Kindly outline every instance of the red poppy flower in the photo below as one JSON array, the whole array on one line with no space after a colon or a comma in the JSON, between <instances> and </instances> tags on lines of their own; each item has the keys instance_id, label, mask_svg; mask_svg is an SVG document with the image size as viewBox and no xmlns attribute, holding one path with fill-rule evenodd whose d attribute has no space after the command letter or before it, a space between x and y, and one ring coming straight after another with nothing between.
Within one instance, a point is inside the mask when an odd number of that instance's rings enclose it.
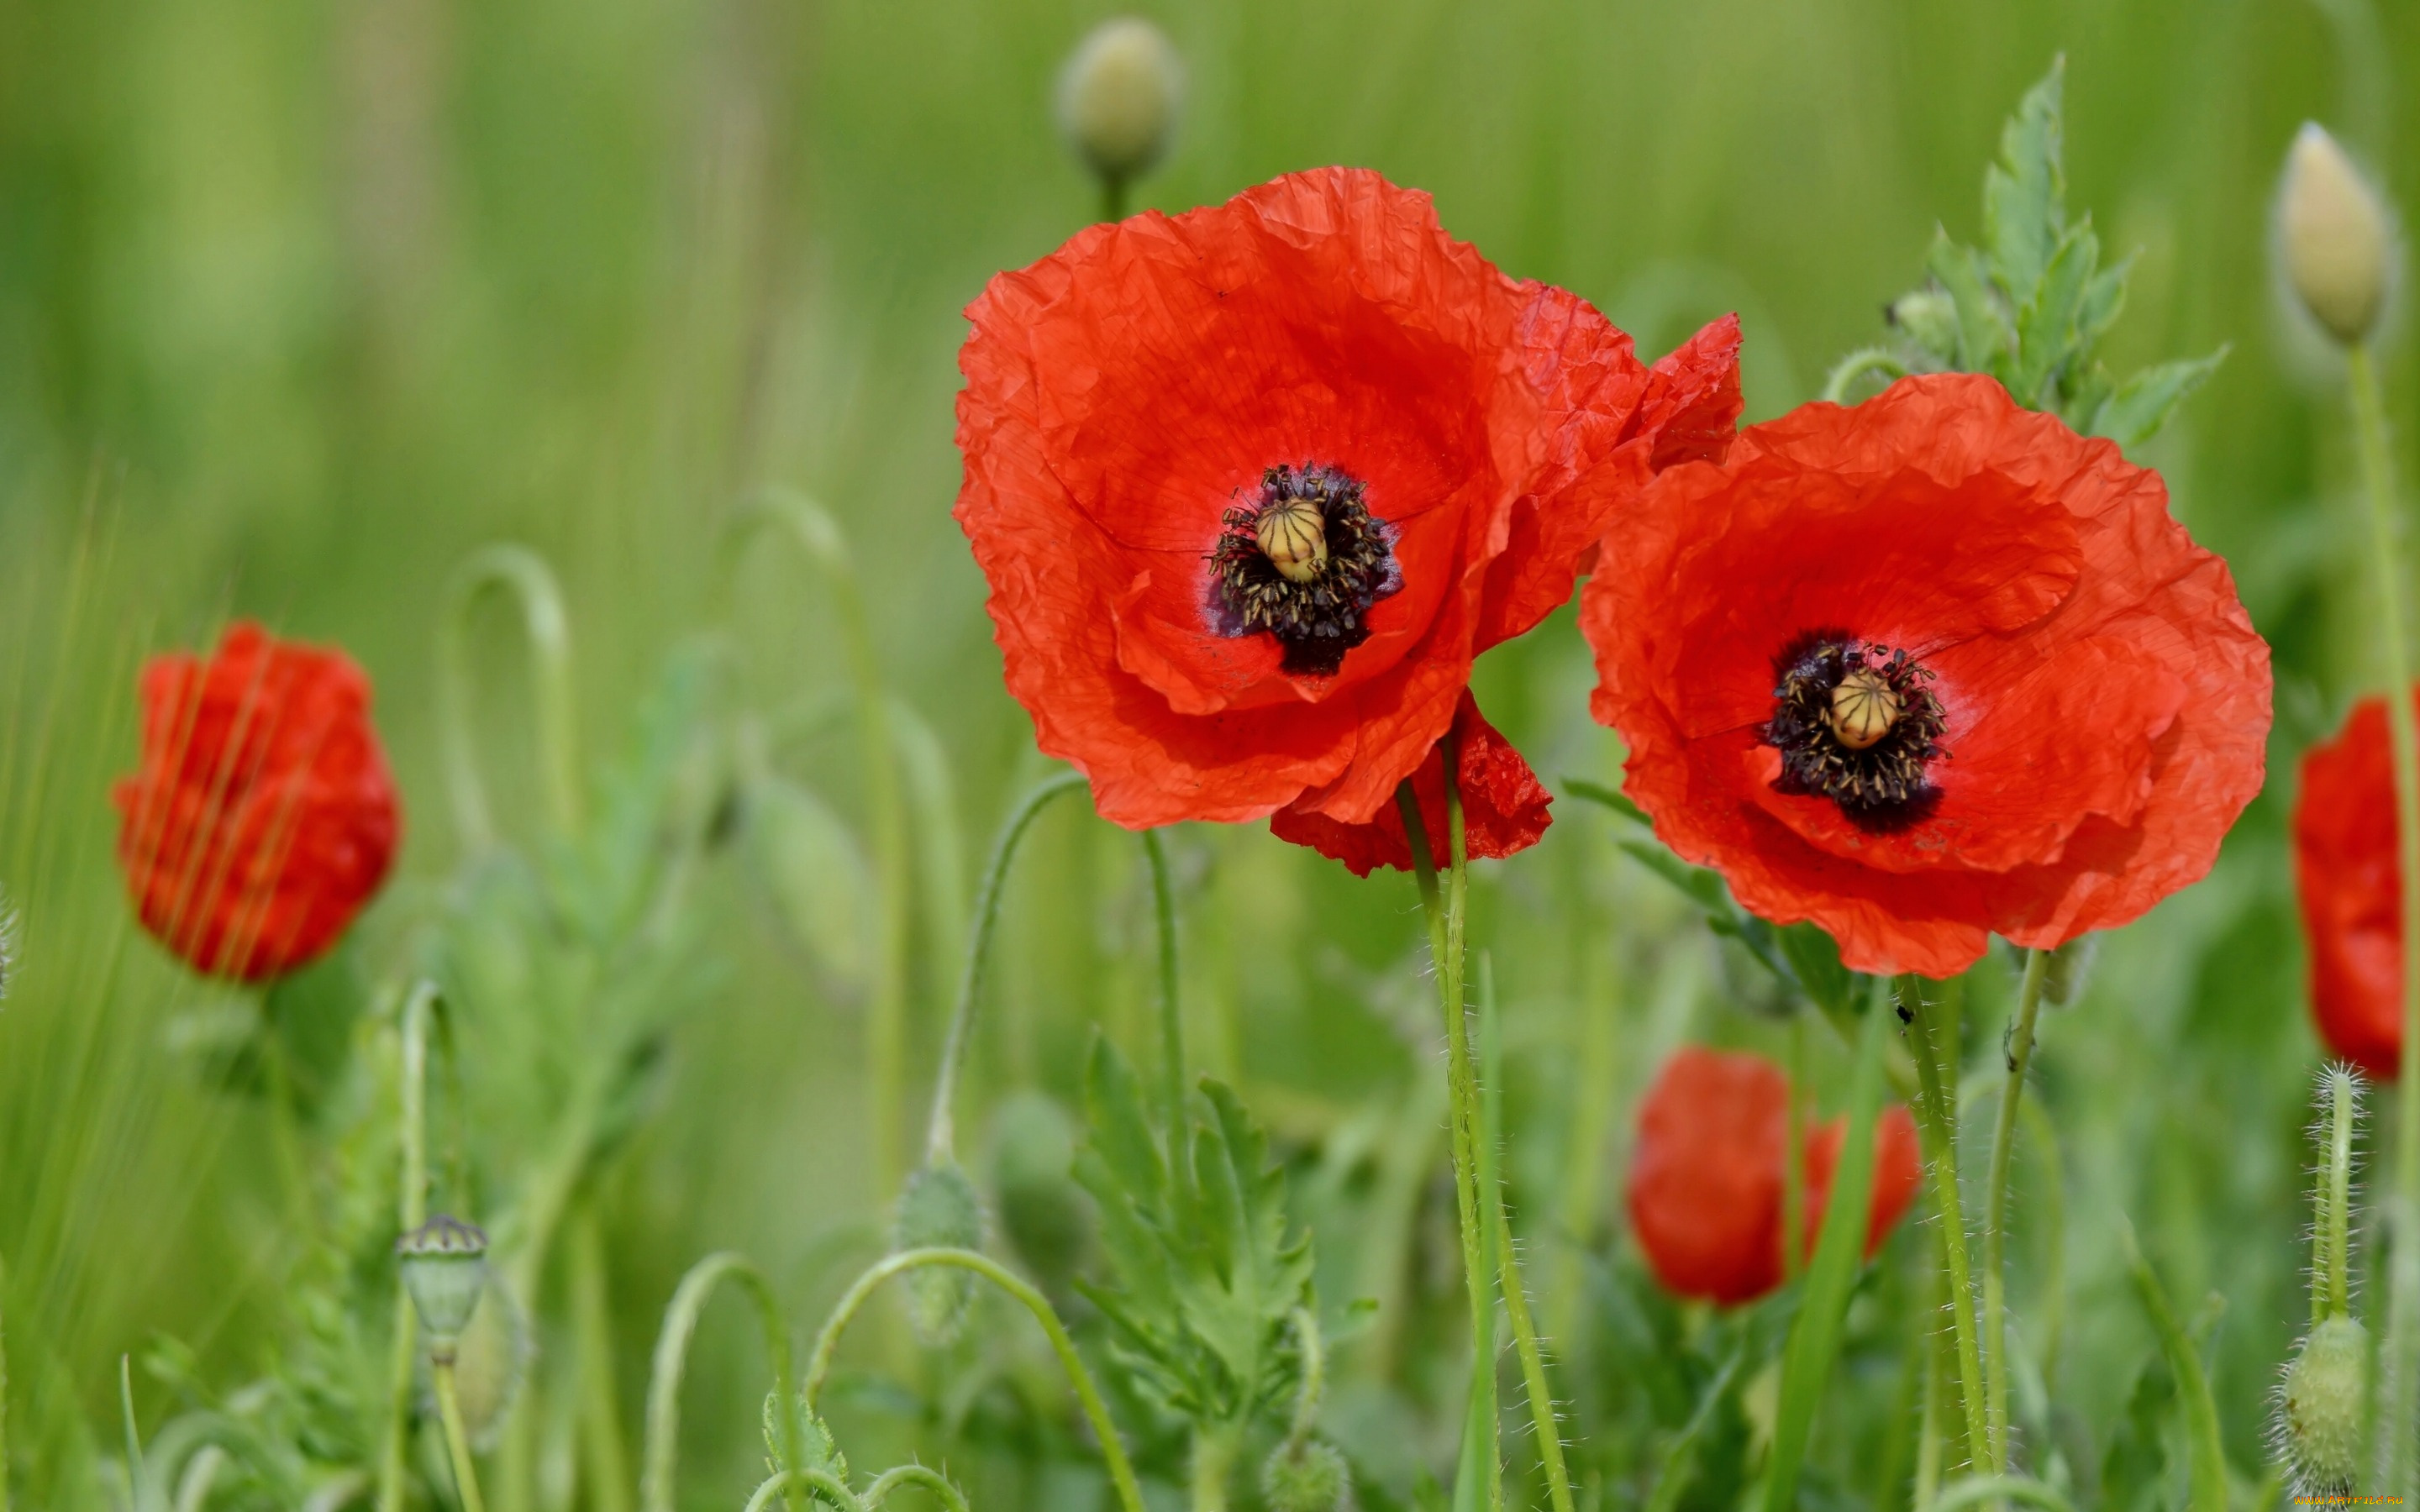
<instances>
[{"instance_id":1,"label":"red poppy flower","mask_svg":"<svg viewBox=\"0 0 2420 1512\"><path fill-rule=\"evenodd\" d=\"M1673 1292L1730 1304L1752 1300L1779 1285L1788 1142L1788 1081L1781 1070L1758 1056L1689 1046L1665 1064L1642 1106L1627 1196L1633 1228L1660 1281ZM1911 1204L1922 1179L1916 1132L1906 1107L1885 1107L1878 1121L1865 1252L1870 1258ZM1804 1149L1805 1199L1801 1256L1813 1252L1846 1133L1845 1118L1811 1130Z\"/></svg>"},{"instance_id":2,"label":"red poppy flower","mask_svg":"<svg viewBox=\"0 0 2420 1512\"><path fill-rule=\"evenodd\" d=\"M1720 870L1742 905L1773 922L1815 921L1834 935L1852 968L1948 977L1978 959L1994 931L2024 946L2055 947L2088 931L2125 923L2209 871L2226 829L2260 787L2271 712L2270 661L2223 564L2170 518L2161 478L2049 416L2020 409L1990 378L1948 375L1907 378L1854 409L1815 403L1743 434L1721 465L1677 468L1654 479L1606 543L1579 614L1601 673L1591 710L1629 743L1627 791L1682 857Z\"/></svg>"},{"instance_id":3,"label":"red poppy flower","mask_svg":"<svg viewBox=\"0 0 2420 1512\"><path fill-rule=\"evenodd\" d=\"M2318 1030L2332 1050L2376 1078L2393 1080L2400 1072L2403 955L2395 801L2384 701L2375 697L2361 702L2336 738L2309 749L2302 763L2300 793L2293 816L2298 889L2308 949L2311 1001Z\"/></svg>"},{"instance_id":4,"label":"red poppy flower","mask_svg":"<svg viewBox=\"0 0 2420 1512\"><path fill-rule=\"evenodd\" d=\"M1362 170L1326 169L1284 177L1218 207L1093 227L1030 269L1000 274L970 307L957 436L966 473L954 512L985 573L1008 687L1034 718L1040 748L1084 771L1103 816L1135 828L1187 819L1255 820L1290 806L1353 825L1375 817L1450 728L1476 653L1529 628L1570 594L1579 563L1617 507L1660 465L1720 453L1738 413L1736 322L1717 322L1651 372L1624 335L1572 293L1507 277L1440 228L1430 199Z\"/></svg>"},{"instance_id":5,"label":"red poppy flower","mask_svg":"<svg viewBox=\"0 0 2420 1512\"><path fill-rule=\"evenodd\" d=\"M1535 843L1552 820L1547 809L1553 800L1521 755L1483 717L1466 688L1458 702L1451 731L1457 786L1463 804L1466 856L1475 859L1507 856ZM1389 803L1365 824L1348 824L1320 813L1283 809L1270 818L1272 834L1342 861L1358 877L1381 867L1410 871L1414 863L1400 806ZM1432 749L1411 779L1432 862L1442 868L1450 855L1441 742Z\"/></svg>"},{"instance_id":6,"label":"red poppy flower","mask_svg":"<svg viewBox=\"0 0 2420 1512\"><path fill-rule=\"evenodd\" d=\"M400 823L395 789L369 717L370 687L361 670L341 652L278 640L249 622L229 626L211 658L178 653L151 659L139 681L143 714L141 766L112 792L122 820L117 852L145 928L200 971L245 980L275 977L307 962L329 948L383 880L396 851Z\"/></svg>"}]
</instances>

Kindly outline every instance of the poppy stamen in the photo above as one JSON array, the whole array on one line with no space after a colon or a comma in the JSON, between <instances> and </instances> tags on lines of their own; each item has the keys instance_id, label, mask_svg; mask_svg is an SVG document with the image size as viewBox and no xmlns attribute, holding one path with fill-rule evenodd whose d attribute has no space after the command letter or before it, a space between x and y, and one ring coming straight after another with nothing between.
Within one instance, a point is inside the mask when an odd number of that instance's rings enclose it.
<instances>
[{"instance_id":1,"label":"poppy stamen","mask_svg":"<svg viewBox=\"0 0 2420 1512\"><path fill-rule=\"evenodd\" d=\"M1308 463L1268 468L1254 497L1224 511L1220 537L1207 558L1212 569L1207 609L1215 630L1225 637L1267 632L1284 646L1281 671L1299 676L1333 676L1348 652L1368 639L1367 613L1375 603L1400 590L1403 580L1392 551L1393 531L1368 511L1363 484L1340 470Z\"/></svg>"},{"instance_id":2,"label":"poppy stamen","mask_svg":"<svg viewBox=\"0 0 2420 1512\"><path fill-rule=\"evenodd\" d=\"M1762 731L1763 740L1782 752L1781 792L1829 797L1860 827L1888 829L1921 819L1939 797L1928 776L1930 763L1948 755L1938 742L1947 725L1943 705L1928 686L1934 675L1901 650L1864 642L1840 631L1819 631L1795 640L1776 660L1775 713Z\"/></svg>"}]
</instances>

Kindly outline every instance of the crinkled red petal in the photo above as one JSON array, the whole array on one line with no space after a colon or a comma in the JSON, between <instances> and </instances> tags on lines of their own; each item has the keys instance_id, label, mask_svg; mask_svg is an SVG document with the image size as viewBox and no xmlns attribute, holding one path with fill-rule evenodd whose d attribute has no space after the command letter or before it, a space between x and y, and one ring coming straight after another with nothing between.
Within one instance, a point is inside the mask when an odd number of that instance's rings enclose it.
<instances>
[{"instance_id":1,"label":"crinkled red petal","mask_svg":"<svg viewBox=\"0 0 2420 1512\"><path fill-rule=\"evenodd\" d=\"M1451 733L1456 757L1456 779L1464 809L1466 856L1473 859L1505 857L1536 843L1551 822L1551 796L1518 752L1481 714L1466 689L1458 703ZM1414 865L1400 805L1388 805L1367 822L1353 825L1310 810L1281 809L1270 820L1272 834L1343 862L1356 875L1364 876L1382 866L1409 872ZM1442 867L1450 852L1440 742L1411 779L1433 863Z\"/></svg>"},{"instance_id":2,"label":"crinkled red petal","mask_svg":"<svg viewBox=\"0 0 2420 1512\"><path fill-rule=\"evenodd\" d=\"M2402 1046L2401 998L2403 965L2400 882L2389 737L2383 699L2373 697L2361 702L2337 736L2312 748L2303 759L2293 825L2297 887L2307 948L2310 998L2316 1027L2331 1051L2379 1079L2398 1077Z\"/></svg>"}]
</instances>

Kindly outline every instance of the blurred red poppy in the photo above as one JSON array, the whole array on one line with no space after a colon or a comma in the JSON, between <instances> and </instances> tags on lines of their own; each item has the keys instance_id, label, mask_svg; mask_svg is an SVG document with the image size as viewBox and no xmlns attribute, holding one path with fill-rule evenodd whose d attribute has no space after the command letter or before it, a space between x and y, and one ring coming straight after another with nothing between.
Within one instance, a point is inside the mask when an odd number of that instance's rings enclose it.
<instances>
[{"instance_id":1,"label":"blurred red poppy","mask_svg":"<svg viewBox=\"0 0 2420 1512\"><path fill-rule=\"evenodd\" d=\"M1366 171L1332 168L1286 176L1217 207L1092 227L1034 266L997 276L970 307L957 432L966 470L954 513L992 589L988 602L1010 690L1033 717L1040 748L1085 772L1102 815L1134 828L1189 819L1251 821L1288 808L1351 825L1378 817L1451 724L1476 653L1529 628L1569 596L1583 556L1657 466L1722 453L1739 411L1736 321L1720 320L1651 371L1626 337L1576 295L1506 276L1441 229L1430 199Z\"/></svg>"},{"instance_id":2,"label":"blurred red poppy","mask_svg":"<svg viewBox=\"0 0 2420 1512\"><path fill-rule=\"evenodd\" d=\"M112 791L122 820L117 850L140 918L147 930L198 970L244 981L286 974L328 949L380 885L391 865L401 826L396 792L369 715L371 689L360 668L340 652L278 640L254 624L238 622L208 660L181 653L153 658L141 674L142 743L140 769Z\"/></svg>"},{"instance_id":3,"label":"blurred red poppy","mask_svg":"<svg viewBox=\"0 0 2420 1512\"><path fill-rule=\"evenodd\" d=\"M2400 923L2401 897L2397 853L2397 819L2384 701L2374 696L2358 703L2339 735L2304 754L2293 820L2298 890L2308 950L2310 996L2317 1027L2331 1050L2376 1078L2393 1080L2400 1070L2403 952Z\"/></svg>"},{"instance_id":4,"label":"blurred red poppy","mask_svg":"<svg viewBox=\"0 0 2420 1512\"><path fill-rule=\"evenodd\" d=\"M1483 717L1466 688L1458 702L1451 731L1457 787L1463 803L1466 856L1472 859L1504 857L1536 843L1551 821L1551 797L1522 756ZM1389 803L1365 823L1353 825L1319 813L1282 809L1271 817L1271 833L1343 862L1356 875L1364 876L1380 867L1412 871L1413 861L1400 805ZM1432 863L1442 869L1450 855L1444 786L1443 743L1437 744L1411 778Z\"/></svg>"},{"instance_id":5,"label":"blurred red poppy","mask_svg":"<svg viewBox=\"0 0 2420 1512\"><path fill-rule=\"evenodd\" d=\"M1781 1070L1760 1057L1688 1046L1666 1063L1642 1105L1627 1195L1633 1228L1661 1283L1676 1293L1729 1304L1753 1300L1779 1286L1788 1140L1788 1081ZM1922 1178L1916 1133L1907 1108L1884 1108L1878 1122L1865 1253L1870 1257L1912 1203ZM1846 1132L1844 1118L1810 1131L1804 1150L1806 1183L1802 1257L1813 1251Z\"/></svg>"},{"instance_id":6,"label":"blurred red poppy","mask_svg":"<svg viewBox=\"0 0 2420 1512\"><path fill-rule=\"evenodd\" d=\"M1682 857L1720 870L1742 905L1773 922L1814 921L1833 934L1853 969L1949 977L1979 958L1992 933L2044 949L2132 919L2209 871L2226 830L2261 785L2272 701L2268 648L2251 627L2226 566L2171 519L2161 478L2047 415L2023 410L1988 377L1910 378L1854 409L1815 403L1744 433L1721 465L1679 467L1654 479L1607 538L1579 616L1601 672L1591 712L1629 742L1627 791Z\"/></svg>"}]
</instances>

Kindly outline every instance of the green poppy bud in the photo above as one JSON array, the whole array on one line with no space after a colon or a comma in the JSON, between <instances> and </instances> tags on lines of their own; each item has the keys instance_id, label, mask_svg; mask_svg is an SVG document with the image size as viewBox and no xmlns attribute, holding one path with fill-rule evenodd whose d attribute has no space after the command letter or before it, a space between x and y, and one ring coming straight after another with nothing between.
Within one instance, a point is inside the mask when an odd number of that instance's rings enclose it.
<instances>
[{"instance_id":1,"label":"green poppy bud","mask_svg":"<svg viewBox=\"0 0 2420 1512\"><path fill-rule=\"evenodd\" d=\"M2288 1370L2278 1395L2277 1443L2303 1494L2309 1496L2346 1496L2356 1489L2368 1411L2369 1342L2364 1326L2350 1316L2337 1315L2319 1324L2307 1336Z\"/></svg>"},{"instance_id":2,"label":"green poppy bud","mask_svg":"<svg viewBox=\"0 0 2420 1512\"><path fill-rule=\"evenodd\" d=\"M492 1447L524 1381L534 1350L525 1313L501 1272L487 1273L474 1313L453 1344L457 1396L473 1447L484 1450ZM439 1411L428 1368L431 1349L423 1349L416 1371L421 1412L433 1421Z\"/></svg>"},{"instance_id":3,"label":"green poppy bud","mask_svg":"<svg viewBox=\"0 0 2420 1512\"><path fill-rule=\"evenodd\" d=\"M450 1341L461 1335L477 1307L486 1278L487 1238L480 1229L440 1213L396 1242L402 1279L425 1329L436 1339Z\"/></svg>"},{"instance_id":4,"label":"green poppy bud","mask_svg":"<svg viewBox=\"0 0 2420 1512\"><path fill-rule=\"evenodd\" d=\"M1181 105L1184 84L1183 63L1168 37L1149 21L1129 17L1104 22L1083 39L1065 66L1059 82L1058 113L1061 127L1074 153L1106 181L1122 184L1148 171L1166 152Z\"/></svg>"},{"instance_id":5,"label":"green poppy bud","mask_svg":"<svg viewBox=\"0 0 2420 1512\"><path fill-rule=\"evenodd\" d=\"M1056 1102L1039 1091L1022 1091L1003 1100L993 1116L993 1182L1001 1227L1021 1260L1048 1288L1063 1291L1079 1265L1092 1238L1092 1212L1088 1198L1071 1177L1077 1138L1070 1119Z\"/></svg>"},{"instance_id":6,"label":"green poppy bud","mask_svg":"<svg viewBox=\"0 0 2420 1512\"><path fill-rule=\"evenodd\" d=\"M2348 345L2365 340L2373 332L2386 301L2393 270L2393 236L2384 202L2325 129L2307 121L2297 136L2288 159L2277 210L2277 247L2287 279L2304 308L2337 340Z\"/></svg>"},{"instance_id":7,"label":"green poppy bud","mask_svg":"<svg viewBox=\"0 0 2420 1512\"><path fill-rule=\"evenodd\" d=\"M1281 1443L1263 1464L1261 1474L1262 1494L1269 1512L1349 1512L1354 1504L1349 1468L1341 1453L1329 1444L1312 1438L1297 1442Z\"/></svg>"},{"instance_id":8,"label":"green poppy bud","mask_svg":"<svg viewBox=\"0 0 2420 1512\"><path fill-rule=\"evenodd\" d=\"M945 1160L922 1167L910 1177L899 1201L894 1223L894 1251L937 1247L980 1250L985 1237L980 1201L970 1180L954 1162ZM910 1321L919 1338L930 1348L942 1348L954 1340L972 1299L973 1275L956 1266L923 1266L906 1277Z\"/></svg>"}]
</instances>

